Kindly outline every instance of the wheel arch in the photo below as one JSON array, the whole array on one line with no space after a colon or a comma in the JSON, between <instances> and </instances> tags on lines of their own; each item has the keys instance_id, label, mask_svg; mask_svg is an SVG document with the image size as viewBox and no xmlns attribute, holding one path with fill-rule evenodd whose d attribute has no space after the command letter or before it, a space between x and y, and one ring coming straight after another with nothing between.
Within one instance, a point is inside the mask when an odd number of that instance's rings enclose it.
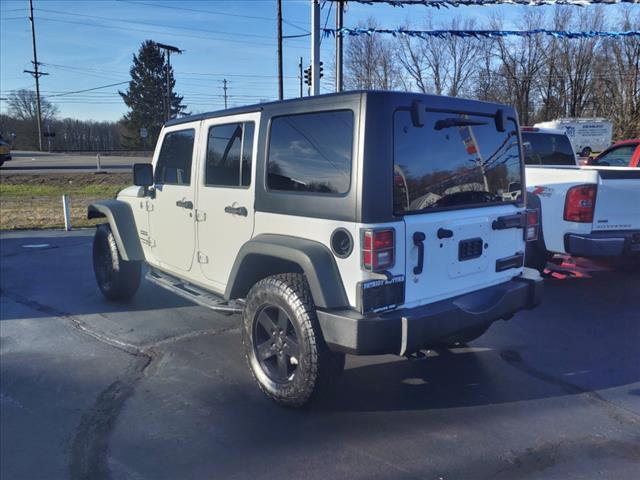
<instances>
[{"instance_id":1,"label":"wheel arch","mask_svg":"<svg viewBox=\"0 0 640 480\"><path fill-rule=\"evenodd\" d=\"M144 260L144 253L138 235L133 213L129 204L120 200L111 199L94 202L88 206L87 215L87 219L106 218L113 234L121 257L126 261L140 261Z\"/></svg>"},{"instance_id":2,"label":"wheel arch","mask_svg":"<svg viewBox=\"0 0 640 480\"><path fill-rule=\"evenodd\" d=\"M261 234L246 242L239 251L230 274L225 293L225 297L229 299L245 297L253 285L260 280L272 275L291 272L302 273L306 276L315 304L322 308L334 308L347 307L349 303L335 259L327 247L316 241L290 236L270 234Z\"/></svg>"}]
</instances>

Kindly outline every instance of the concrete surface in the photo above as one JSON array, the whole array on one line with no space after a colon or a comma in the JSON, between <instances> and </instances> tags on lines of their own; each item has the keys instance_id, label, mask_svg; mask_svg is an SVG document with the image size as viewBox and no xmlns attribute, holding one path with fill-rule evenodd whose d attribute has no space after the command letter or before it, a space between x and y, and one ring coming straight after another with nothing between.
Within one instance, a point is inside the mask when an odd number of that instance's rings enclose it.
<instances>
[{"instance_id":1,"label":"concrete surface","mask_svg":"<svg viewBox=\"0 0 640 480\"><path fill-rule=\"evenodd\" d=\"M96 170L97 162L95 154L53 153L42 152L12 151L12 160L6 161L0 169L0 175L21 173L30 174L38 174L60 172L75 173ZM134 163L143 163L151 161L151 156L137 156L107 155L101 154L101 169L108 171L129 171Z\"/></svg>"},{"instance_id":2,"label":"concrete surface","mask_svg":"<svg viewBox=\"0 0 640 480\"><path fill-rule=\"evenodd\" d=\"M60 232L16 233L0 236L0 477L4 479L104 478L125 479L480 479L637 479L640 468L640 277L583 266L563 265L546 282L546 297L543 306L494 325L488 333L467 347L433 352L427 359L413 362L392 357L349 357L336 397L310 410L287 411L267 400L253 383L242 356L237 317L217 316L146 283L129 305L108 304L98 293L91 267L91 231L68 234Z\"/></svg>"}]
</instances>

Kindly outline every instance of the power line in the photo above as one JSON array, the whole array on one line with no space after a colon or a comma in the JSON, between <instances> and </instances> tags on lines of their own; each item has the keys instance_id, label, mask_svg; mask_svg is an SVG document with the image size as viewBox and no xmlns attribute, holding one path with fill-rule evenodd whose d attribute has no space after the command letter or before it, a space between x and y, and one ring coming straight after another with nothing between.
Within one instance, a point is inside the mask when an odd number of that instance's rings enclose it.
<instances>
[{"instance_id":1,"label":"power line","mask_svg":"<svg viewBox=\"0 0 640 480\"><path fill-rule=\"evenodd\" d=\"M58 97L70 95L80 93L97 90L125 84L129 83L129 81L122 81L124 82L120 82L92 88L80 90L61 93L60 94L48 95L48 97Z\"/></svg>"},{"instance_id":2,"label":"power line","mask_svg":"<svg viewBox=\"0 0 640 480\"><path fill-rule=\"evenodd\" d=\"M50 18L46 17L39 17L39 20L45 21L79 25L109 29L122 30L137 33L150 33L158 35L165 35L169 36L191 38L203 40L215 40L219 42L231 42L235 44L241 43L251 45L269 46L274 44L262 42L254 42L241 40L221 38L213 38L209 36L196 35L192 35L185 33L173 33L165 31L131 28L121 26L109 25L76 21ZM304 47L296 47L300 49Z\"/></svg>"},{"instance_id":3,"label":"power line","mask_svg":"<svg viewBox=\"0 0 640 480\"><path fill-rule=\"evenodd\" d=\"M276 19L271 17L253 16L252 15L238 14L226 12L196 9L184 7L179 7L164 5L158 3L138 2L127 0L117 0L119 1L135 5L140 5L151 6L155 8L161 8L209 14L251 19L271 21L275 21ZM306 32L309 33L307 29L300 26L295 22L288 21L283 18L283 23Z\"/></svg>"},{"instance_id":4,"label":"power line","mask_svg":"<svg viewBox=\"0 0 640 480\"><path fill-rule=\"evenodd\" d=\"M189 27L182 27L165 24L156 23L133 20L125 20L116 18L82 14L39 8L36 10L44 12L79 17L125 23L159 27L166 28L170 28L179 30L198 31L208 33L213 33L223 35L228 35L237 36L241 33L220 31L218 30L204 29L191 26ZM248 37L262 38L271 39L271 36L261 35L242 32L242 35Z\"/></svg>"}]
</instances>

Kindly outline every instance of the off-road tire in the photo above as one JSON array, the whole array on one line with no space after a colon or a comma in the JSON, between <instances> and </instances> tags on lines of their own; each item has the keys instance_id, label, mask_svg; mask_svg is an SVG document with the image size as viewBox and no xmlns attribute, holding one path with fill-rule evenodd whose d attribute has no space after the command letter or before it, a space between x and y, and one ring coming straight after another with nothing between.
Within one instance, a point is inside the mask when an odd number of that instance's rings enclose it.
<instances>
[{"instance_id":1,"label":"off-road tire","mask_svg":"<svg viewBox=\"0 0 640 480\"><path fill-rule=\"evenodd\" d=\"M449 347L453 346L466 344L478 338L487 332L491 324L470 328L459 333L446 338L440 344Z\"/></svg>"},{"instance_id":2,"label":"off-road tire","mask_svg":"<svg viewBox=\"0 0 640 480\"><path fill-rule=\"evenodd\" d=\"M114 236L108 224L102 224L97 227L93 245L93 263L95 276L98 286L105 297L110 300L128 300L137 292L141 279L141 261L124 261L119 253Z\"/></svg>"},{"instance_id":3,"label":"off-road tire","mask_svg":"<svg viewBox=\"0 0 640 480\"><path fill-rule=\"evenodd\" d=\"M250 371L261 389L269 398L284 406L298 408L325 397L332 391L344 368L345 354L331 351L324 341L318 321L314 302L305 275L294 273L286 273L268 277L256 283L249 292L243 314L243 343L245 355ZM294 371L283 381L275 381L258 358L257 347L259 329L262 324L259 319L261 312L275 308L279 309L287 315L289 323L296 335L299 355Z\"/></svg>"}]
</instances>

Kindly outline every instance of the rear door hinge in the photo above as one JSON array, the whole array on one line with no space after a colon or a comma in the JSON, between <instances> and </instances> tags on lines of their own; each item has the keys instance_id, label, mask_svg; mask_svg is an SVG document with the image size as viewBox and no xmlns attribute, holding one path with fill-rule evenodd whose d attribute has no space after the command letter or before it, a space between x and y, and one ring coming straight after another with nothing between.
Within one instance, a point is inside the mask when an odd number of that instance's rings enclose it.
<instances>
[{"instance_id":1,"label":"rear door hinge","mask_svg":"<svg viewBox=\"0 0 640 480\"><path fill-rule=\"evenodd\" d=\"M208 256L203 253L199 251L198 251L197 255L197 259L198 263L203 264L207 264L209 259L208 260Z\"/></svg>"},{"instance_id":2,"label":"rear door hinge","mask_svg":"<svg viewBox=\"0 0 640 480\"><path fill-rule=\"evenodd\" d=\"M199 222L204 222L206 219L206 212L200 210L196 210L196 221Z\"/></svg>"}]
</instances>

